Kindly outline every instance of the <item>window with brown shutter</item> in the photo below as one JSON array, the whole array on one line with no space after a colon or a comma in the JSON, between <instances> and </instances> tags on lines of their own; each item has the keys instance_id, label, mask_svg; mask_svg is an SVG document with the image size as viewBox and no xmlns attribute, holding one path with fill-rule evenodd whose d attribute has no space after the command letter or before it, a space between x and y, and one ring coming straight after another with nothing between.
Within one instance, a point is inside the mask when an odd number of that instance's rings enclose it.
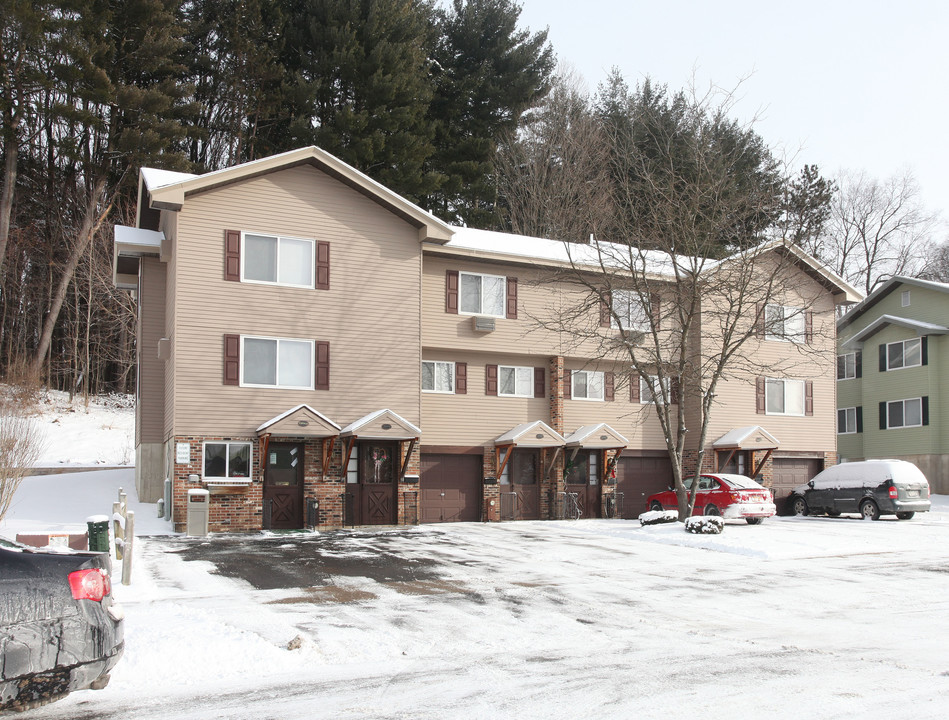
<instances>
[{"instance_id":1,"label":"window with brown shutter","mask_svg":"<svg viewBox=\"0 0 949 720\"><path fill-rule=\"evenodd\" d=\"M604 372L604 397L605 401L614 401L614 372Z\"/></svg>"},{"instance_id":2,"label":"window with brown shutter","mask_svg":"<svg viewBox=\"0 0 949 720\"><path fill-rule=\"evenodd\" d=\"M544 398L546 395L546 385L545 368L541 367L534 367L534 398Z\"/></svg>"},{"instance_id":3,"label":"window with brown shutter","mask_svg":"<svg viewBox=\"0 0 949 720\"><path fill-rule=\"evenodd\" d=\"M316 246L316 289L325 290L330 290L330 243L325 241L317 241Z\"/></svg>"},{"instance_id":4,"label":"window with brown shutter","mask_svg":"<svg viewBox=\"0 0 949 720\"><path fill-rule=\"evenodd\" d=\"M506 277L506 317L509 319L517 319L517 310L518 288L516 277Z\"/></svg>"},{"instance_id":5,"label":"window with brown shutter","mask_svg":"<svg viewBox=\"0 0 949 720\"><path fill-rule=\"evenodd\" d=\"M459 275L458 271L450 270L446 270L446 301L445 309L446 313L458 314L459 288Z\"/></svg>"},{"instance_id":6,"label":"window with brown shutter","mask_svg":"<svg viewBox=\"0 0 949 720\"><path fill-rule=\"evenodd\" d=\"M485 365L485 394L491 396L497 396L498 392L498 365Z\"/></svg>"},{"instance_id":7,"label":"window with brown shutter","mask_svg":"<svg viewBox=\"0 0 949 720\"><path fill-rule=\"evenodd\" d=\"M609 291L606 291L599 297L600 319L599 323L600 327L611 327L611 295Z\"/></svg>"},{"instance_id":8,"label":"window with brown shutter","mask_svg":"<svg viewBox=\"0 0 949 720\"><path fill-rule=\"evenodd\" d=\"M763 376L756 377L756 414L766 414L766 380Z\"/></svg>"},{"instance_id":9,"label":"window with brown shutter","mask_svg":"<svg viewBox=\"0 0 949 720\"><path fill-rule=\"evenodd\" d=\"M330 350L330 343L326 341L315 341L315 350L316 354L315 365L315 390L329 390Z\"/></svg>"},{"instance_id":10,"label":"window with brown shutter","mask_svg":"<svg viewBox=\"0 0 949 720\"><path fill-rule=\"evenodd\" d=\"M463 362L455 362L455 394L467 394L467 363Z\"/></svg>"},{"instance_id":11,"label":"window with brown shutter","mask_svg":"<svg viewBox=\"0 0 949 720\"><path fill-rule=\"evenodd\" d=\"M809 380L805 382L805 416L814 416L813 401L813 382Z\"/></svg>"},{"instance_id":12,"label":"window with brown shutter","mask_svg":"<svg viewBox=\"0 0 949 720\"><path fill-rule=\"evenodd\" d=\"M638 373L633 373L630 377L630 403L640 403L640 377Z\"/></svg>"},{"instance_id":13,"label":"window with brown shutter","mask_svg":"<svg viewBox=\"0 0 949 720\"><path fill-rule=\"evenodd\" d=\"M225 230L225 280L239 282L241 278L240 258L241 240L241 235L240 231L230 230Z\"/></svg>"},{"instance_id":14,"label":"window with brown shutter","mask_svg":"<svg viewBox=\"0 0 949 720\"><path fill-rule=\"evenodd\" d=\"M223 385L240 385L240 336L236 334L225 334L223 338L224 360Z\"/></svg>"}]
</instances>

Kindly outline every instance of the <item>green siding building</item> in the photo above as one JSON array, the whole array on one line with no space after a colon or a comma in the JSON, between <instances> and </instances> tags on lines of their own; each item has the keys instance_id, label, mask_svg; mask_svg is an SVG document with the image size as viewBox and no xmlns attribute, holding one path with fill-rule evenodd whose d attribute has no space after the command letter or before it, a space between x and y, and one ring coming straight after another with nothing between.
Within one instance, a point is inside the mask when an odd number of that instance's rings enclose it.
<instances>
[{"instance_id":1,"label":"green siding building","mask_svg":"<svg viewBox=\"0 0 949 720\"><path fill-rule=\"evenodd\" d=\"M890 279L838 320L837 395L838 452L842 462L874 458L896 458L914 462L927 477L934 493L949 494L949 326L949 284L896 276Z\"/></svg>"}]
</instances>

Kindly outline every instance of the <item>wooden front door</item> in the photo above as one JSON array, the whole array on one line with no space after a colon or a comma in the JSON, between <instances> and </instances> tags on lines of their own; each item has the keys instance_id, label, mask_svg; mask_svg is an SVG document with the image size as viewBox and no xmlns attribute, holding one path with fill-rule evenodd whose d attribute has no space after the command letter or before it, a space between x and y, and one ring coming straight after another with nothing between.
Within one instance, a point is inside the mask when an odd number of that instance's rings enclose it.
<instances>
[{"instance_id":1,"label":"wooden front door","mask_svg":"<svg viewBox=\"0 0 949 720\"><path fill-rule=\"evenodd\" d=\"M270 529L299 529L303 528L304 445L300 443L284 443L272 442L268 444L264 476L263 499L265 505L270 504Z\"/></svg>"},{"instance_id":2,"label":"wooden front door","mask_svg":"<svg viewBox=\"0 0 949 720\"><path fill-rule=\"evenodd\" d=\"M599 461L599 452L581 450L571 459L572 452L567 453L566 492L575 494L580 513L580 518L599 518L600 504ZM573 519L569 512L564 517Z\"/></svg>"},{"instance_id":3,"label":"wooden front door","mask_svg":"<svg viewBox=\"0 0 949 720\"><path fill-rule=\"evenodd\" d=\"M360 482L360 504L361 524L376 525L396 524L396 479L399 463L398 443L369 441L360 444L359 450Z\"/></svg>"},{"instance_id":4,"label":"wooden front door","mask_svg":"<svg viewBox=\"0 0 949 720\"><path fill-rule=\"evenodd\" d=\"M512 484L512 492L516 495L514 519L519 520L533 520L540 519L540 485L539 480L541 473L540 451L535 449L515 449L512 455L510 476Z\"/></svg>"}]
</instances>

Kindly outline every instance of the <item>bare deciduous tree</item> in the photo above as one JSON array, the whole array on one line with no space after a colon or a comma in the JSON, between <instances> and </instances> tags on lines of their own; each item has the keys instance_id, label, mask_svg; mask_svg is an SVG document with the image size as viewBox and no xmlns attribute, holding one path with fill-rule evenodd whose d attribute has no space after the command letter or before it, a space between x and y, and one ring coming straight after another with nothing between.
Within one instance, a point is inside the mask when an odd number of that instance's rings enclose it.
<instances>
[{"instance_id":1,"label":"bare deciduous tree","mask_svg":"<svg viewBox=\"0 0 949 720\"><path fill-rule=\"evenodd\" d=\"M22 403L3 397L0 401L0 521L4 517L23 478L27 476L40 457L43 449L44 438L41 430L24 410Z\"/></svg>"}]
</instances>

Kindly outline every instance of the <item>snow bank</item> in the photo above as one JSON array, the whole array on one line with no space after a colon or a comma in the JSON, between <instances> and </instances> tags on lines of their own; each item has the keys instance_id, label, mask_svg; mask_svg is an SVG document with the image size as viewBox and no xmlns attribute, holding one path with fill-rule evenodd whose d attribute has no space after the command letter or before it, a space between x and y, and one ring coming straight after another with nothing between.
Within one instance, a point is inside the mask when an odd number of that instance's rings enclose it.
<instances>
[{"instance_id":1,"label":"snow bank","mask_svg":"<svg viewBox=\"0 0 949 720\"><path fill-rule=\"evenodd\" d=\"M50 390L41 396L37 408L36 422L45 435L45 445L37 467L88 466L102 465L113 466L130 466L134 464L134 398L122 395L111 395L92 399L87 407L79 397L70 401L67 393Z\"/></svg>"}]
</instances>

